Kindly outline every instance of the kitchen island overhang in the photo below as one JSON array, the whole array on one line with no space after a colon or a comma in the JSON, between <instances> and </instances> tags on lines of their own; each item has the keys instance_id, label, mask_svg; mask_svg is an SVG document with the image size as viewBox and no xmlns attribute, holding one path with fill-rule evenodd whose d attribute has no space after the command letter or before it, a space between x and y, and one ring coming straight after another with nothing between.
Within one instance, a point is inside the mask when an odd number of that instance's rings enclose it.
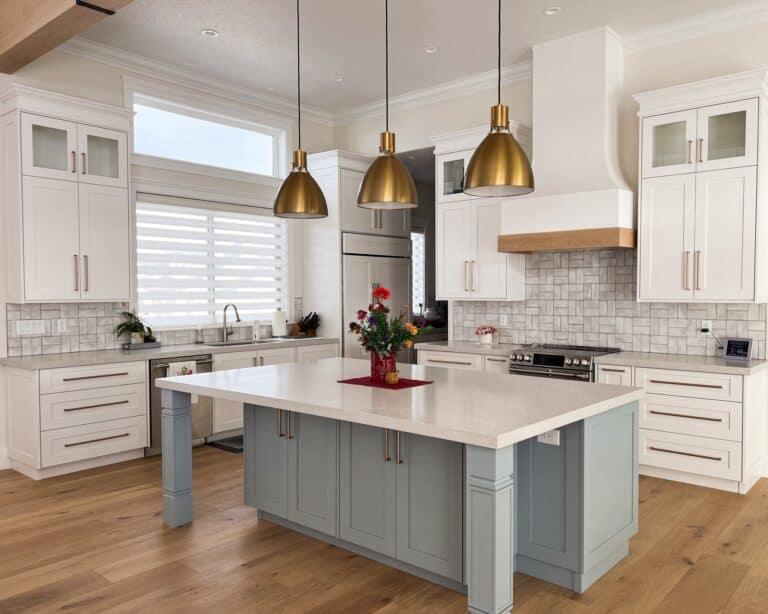
<instances>
[{"instance_id":1,"label":"kitchen island overhang","mask_svg":"<svg viewBox=\"0 0 768 614\"><path fill-rule=\"evenodd\" d=\"M367 361L333 358L317 361L218 372L157 380L163 391L163 455L164 521L174 527L192 522L190 394L200 394L245 404L245 499L265 517L460 590L466 585L471 612L502 612L512 607L512 574L515 569L581 592L627 554L629 539L637 530L637 409L644 392L632 388L460 371L401 365L402 376L434 380L429 386L394 391L341 384L337 380L367 375ZM536 442L537 435L558 428L560 446Z\"/></svg>"}]
</instances>

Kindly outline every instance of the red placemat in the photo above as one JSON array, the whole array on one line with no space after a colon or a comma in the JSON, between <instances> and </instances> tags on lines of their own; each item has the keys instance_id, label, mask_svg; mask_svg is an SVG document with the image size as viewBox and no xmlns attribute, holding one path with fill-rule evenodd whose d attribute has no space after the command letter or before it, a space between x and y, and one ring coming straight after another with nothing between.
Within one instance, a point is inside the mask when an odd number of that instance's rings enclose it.
<instances>
[{"instance_id":1,"label":"red placemat","mask_svg":"<svg viewBox=\"0 0 768 614\"><path fill-rule=\"evenodd\" d=\"M400 378L397 384L391 384L373 382L371 376L364 376L366 377L361 377L342 380L336 382L341 383L364 386L397 390L421 386L433 383L433 381L411 379L405 378Z\"/></svg>"}]
</instances>

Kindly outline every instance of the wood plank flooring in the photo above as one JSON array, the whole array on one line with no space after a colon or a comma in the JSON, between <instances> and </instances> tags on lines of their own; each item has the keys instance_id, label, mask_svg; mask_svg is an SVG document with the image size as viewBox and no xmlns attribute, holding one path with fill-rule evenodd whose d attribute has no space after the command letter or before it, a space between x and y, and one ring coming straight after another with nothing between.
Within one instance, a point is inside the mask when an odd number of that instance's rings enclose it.
<instances>
[{"instance_id":1,"label":"wood plank flooring","mask_svg":"<svg viewBox=\"0 0 768 614\"><path fill-rule=\"evenodd\" d=\"M181 612L369 613L390 614L409 612L449 614L466 612L465 596L256 518L256 512L242 504L242 456L206 447L194 450L195 523L175 531L161 526L160 458L142 459L36 483L12 471L0 471L0 613ZM641 478L640 532L632 541L630 555L582 596L521 574L515 576L515 613L590 613L755 614L768 611L768 480L762 480L747 497L650 478Z\"/></svg>"}]
</instances>

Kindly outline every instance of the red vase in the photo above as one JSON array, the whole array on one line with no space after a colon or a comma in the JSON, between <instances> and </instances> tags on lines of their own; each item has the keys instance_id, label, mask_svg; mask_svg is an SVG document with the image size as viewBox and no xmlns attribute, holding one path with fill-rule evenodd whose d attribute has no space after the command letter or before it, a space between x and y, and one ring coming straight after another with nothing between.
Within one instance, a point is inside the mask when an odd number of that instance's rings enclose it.
<instances>
[{"instance_id":1,"label":"red vase","mask_svg":"<svg viewBox=\"0 0 768 614\"><path fill-rule=\"evenodd\" d=\"M373 383L381 384L385 383L385 377L387 373L396 371L396 356L395 352L384 357L380 357L376 352L371 352L370 356L371 364L371 369L370 376Z\"/></svg>"}]
</instances>

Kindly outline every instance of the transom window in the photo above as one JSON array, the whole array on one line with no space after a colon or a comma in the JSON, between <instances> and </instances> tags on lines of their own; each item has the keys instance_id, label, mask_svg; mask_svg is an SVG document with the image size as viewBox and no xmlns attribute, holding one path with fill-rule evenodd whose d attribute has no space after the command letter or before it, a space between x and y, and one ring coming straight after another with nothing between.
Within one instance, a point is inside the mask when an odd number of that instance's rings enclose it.
<instances>
[{"instance_id":1,"label":"transom window","mask_svg":"<svg viewBox=\"0 0 768 614\"><path fill-rule=\"evenodd\" d=\"M154 196L138 195L136 217L137 239L138 314L153 326L166 327L212 324L220 320L223 307L228 303L236 303L243 320L268 319L276 308L287 309L286 225L284 221L258 213L246 212L248 208L212 204L206 207L194 206L195 200L186 206Z\"/></svg>"},{"instance_id":2,"label":"transom window","mask_svg":"<svg viewBox=\"0 0 768 614\"><path fill-rule=\"evenodd\" d=\"M204 111L191 109L172 103L137 95L134 100L133 152L139 154L268 176L278 176L279 131L265 127L258 128L252 124L218 116Z\"/></svg>"}]
</instances>

